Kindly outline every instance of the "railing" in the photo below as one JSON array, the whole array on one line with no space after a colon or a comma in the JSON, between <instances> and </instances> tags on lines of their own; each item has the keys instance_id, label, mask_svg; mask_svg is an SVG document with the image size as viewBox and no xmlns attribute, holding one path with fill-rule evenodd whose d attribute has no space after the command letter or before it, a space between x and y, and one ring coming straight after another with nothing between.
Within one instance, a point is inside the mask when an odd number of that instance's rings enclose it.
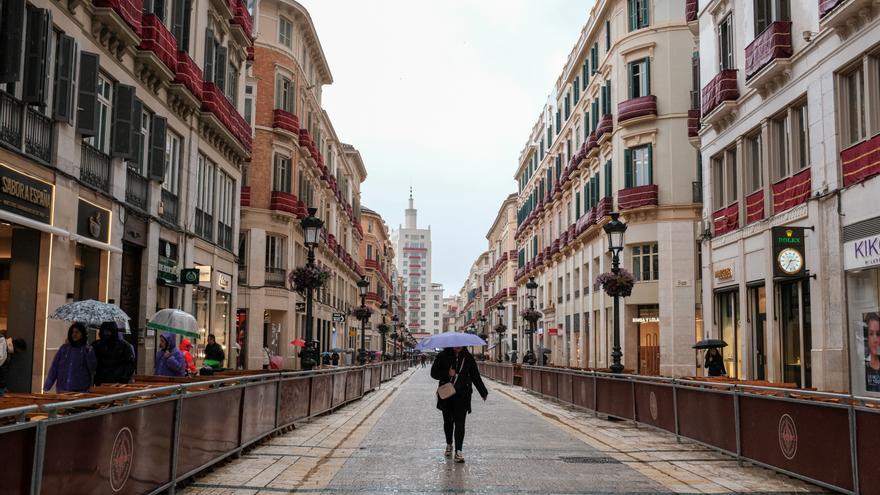
<instances>
[{"instance_id":1,"label":"railing","mask_svg":"<svg viewBox=\"0 0 880 495\"><path fill-rule=\"evenodd\" d=\"M658 205L658 185L646 185L644 186L637 186L623 189L618 192L618 206L620 210L632 209L643 206Z\"/></svg>"},{"instance_id":2,"label":"railing","mask_svg":"<svg viewBox=\"0 0 880 495\"><path fill-rule=\"evenodd\" d=\"M52 119L27 106L15 97L4 91L0 91L0 142L17 151L22 152L47 164L51 162L52 140L53 130Z\"/></svg>"},{"instance_id":3,"label":"railing","mask_svg":"<svg viewBox=\"0 0 880 495\"><path fill-rule=\"evenodd\" d=\"M700 122L700 109L694 110L688 110L687 123L688 137L695 137L699 136Z\"/></svg>"},{"instance_id":4,"label":"railing","mask_svg":"<svg viewBox=\"0 0 880 495\"><path fill-rule=\"evenodd\" d=\"M715 236L722 235L736 230L740 227L739 222L739 206L738 202L734 202L733 204L717 210L713 214L712 218Z\"/></svg>"},{"instance_id":5,"label":"railing","mask_svg":"<svg viewBox=\"0 0 880 495\"><path fill-rule=\"evenodd\" d=\"M840 152L841 165L843 176L843 182L845 187L862 182L873 176L880 174L880 134L872 138L845 149Z\"/></svg>"},{"instance_id":6,"label":"railing","mask_svg":"<svg viewBox=\"0 0 880 495\"><path fill-rule=\"evenodd\" d=\"M84 141L81 146L81 162L80 179L87 184L103 192L109 193L110 189L111 167L111 157Z\"/></svg>"},{"instance_id":7,"label":"railing","mask_svg":"<svg viewBox=\"0 0 880 495\"><path fill-rule=\"evenodd\" d=\"M737 100L739 96L737 81L737 71L734 69L721 70L702 90L702 114L707 115L724 102Z\"/></svg>"},{"instance_id":8,"label":"railing","mask_svg":"<svg viewBox=\"0 0 880 495\"><path fill-rule=\"evenodd\" d=\"M232 227L219 222L218 221L217 228L217 245L223 248L228 249L232 249L232 235L233 231Z\"/></svg>"},{"instance_id":9,"label":"railing","mask_svg":"<svg viewBox=\"0 0 880 495\"><path fill-rule=\"evenodd\" d=\"M95 7L109 8L116 12L132 29L139 37L142 33L143 0L94 0Z\"/></svg>"},{"instance_id":10,"label":"railing","mask_svg":"<svg viewBox=\"0 0 880 495\"><path fill-rule=\"evenodd\" d=\"M204 82L202 96L203 106L202 110L214 114L221 123L239 142L248 153L250 153L252 145L251 127L232 104L223 92L212 82Z\"/></svg>"},{"instance_id":11,"label":"railing","mask_svg":"<svg viewBox=\"0 0 880 495\"><path fill-rule=\"evenodd\" d=\"M273 109L273 122L272 127L286 130L299 136L299 120L296 115L281 109Z\"/></svg>"},{"instance_id":12,"label":"railing","mask_svg":"<svg viewBox=\"0 0 880 495\"><path fill-rule=\"evenodd\" d=\"M728 383L710 380L678 379L555 368L522 366L522 388L560 402L613 417L631 420L671 432L678 437L685 437L744 460L844 493L877 493L874 454L875 437L880 430L880 401L872 398L744 383ZM481 369L487 369L486 377L492 378L490 367L483 363Z\"/></svg>"},{"instance_id":13,"label":"railing","mask_svg":"<svg viewBox=\"0 0 880 495\"><path fill-rule=\"evenodd\" d=\"M773 213L775 214L789 209L806 202L810 195L811 189L811 171L809 167L797 173L772 185L772 191Z\"/></svg>"},{"instance_id":14,"label":"railing","mask_svg":"<svg viewBox=\"0 0 880 495\"><path fill-rule=\"evenodd\" d=\"M138 208L143 211L148 211L149 203L149 180L138 171L126 166L126 187L125 194L126 202Z\"/></svg>"},{"instance_id":15,"label":"railing","mask_svg":"<svg viewBox=\"0 0 880 495\"><path fill-rule=\"evenodd\" d=\"M789 21L776 21L771 24L748 45L745 50L745 68L746 78L749 79L766 66L776 59L789 57L793 54L791 31L793 24Z\"/></svg>"},{"instance_id":16,"label":"railing","mask_svg":"<svg viewBox=\"0 0 880 495\"><path fill-rule=\"evenodd\" d=\"M142 18L142 37L139 49L153 52L170 71L175 72L178 66L177 45L176 39L157 16L153 14L144 14Z\"/></svg>"},{"instance_id":17,"label":"railing","mask_svg":"<svg viewBox=\"0 0 880 495\"><path fill-rule=\"evenodd\" d=\"M11 452L18 452L15 467L4 475L3 486L11 493L51 493L61 495L87 493L160 493L267 438L309 418L333 411L364 396L411 366L409 361L387 361L368 365L296 372L236 371L217 372L213 378L136 377L133 384L114 387L93 387L91 392L99 395L70 400L42 401L37 404L0 410L0 445ZM205 429L205 423L217 426ZM0 398L0 409L5 399Z\"/></svg>"},{"instance_id":18,"label":"railing","mask_svg":"<svg viewBox=\"0 0 880 495\"><path fill-rule=\"evenodd\" d=\"M161 199L163 207L161 213L161 217L165 220L172 223L177 224L179 220L179 204L177 195L174 194L164 189L161 190Z\"/></svg>"},{"instance_id":19,"label":"railing","mask_svg":"<svg viewBox=\"0 0 880 495\"><path fill-rule=\"evenodd\" d=\"M249 207L251 202L251 190L250 186L241 186L240 193L240 207Z\"/></svg>"},{"instance_id":20,"label":"railing","mask_svg":"<svg viewBox=\"0 0 880 495\"><path fill-rule=\"evenodd\" d=\"M20 149L22 137L22 117L24 108L24 104L13 96L4 91L0 91L0 141L16 149Z\"/></svg>"},{"instance_id":21,"label":"railing","mask_svg":"<svg viewBox=\"0 0 880 495\"><path fill-rule=\"evenodd\" d=\"M185 87L200 101L203 99L203 72L193 60L187 52L183 51L177 51L177 58L176 74L174 82L181 84Z\"/></svg>"},{"instance_id":22,"label":"railing","mask_svg":"<svg viewBox=\"0 0 880 495\"><path fill-rule=\"evenodd\" d=\"M286 270L282 268L277 268L267 267L265 270L265 281L264 285L268 286L277 287L285 287L286 283Z\"/></svg>"},{"instance_id":23,"label":"railing","mask_svg":"<svg viewBox=\"0 0 880 495\"><path fill-rule=\"evenodd\" d=\"M32 108L28 107L26 112L24 152L47 163L51 162L52 134L52 119L40 113Z\"/></svg>"},{"instance_id":24,"label":"railing","mask_svg":"<svg viewBox=\"0 0 880 495\"><path fill-rule=\"evenodd\" d=\"M618 104L618 123L622 123L628 120L646 116L657 116L657 99L655 95L647 95L637 98L633 98L623 101Z\"/></svg>"},{"instance_id":25,"label":"railing","mask_svg":"<svg viewBox=\"0 0 880 495\"><path fill-rule=\"evenodd\" d=\"M214 221L213 216L197 208L195 209L194 228L194 233L199 236L209 241L213 240L213 229Z\"/></svg>"}]
</instances>

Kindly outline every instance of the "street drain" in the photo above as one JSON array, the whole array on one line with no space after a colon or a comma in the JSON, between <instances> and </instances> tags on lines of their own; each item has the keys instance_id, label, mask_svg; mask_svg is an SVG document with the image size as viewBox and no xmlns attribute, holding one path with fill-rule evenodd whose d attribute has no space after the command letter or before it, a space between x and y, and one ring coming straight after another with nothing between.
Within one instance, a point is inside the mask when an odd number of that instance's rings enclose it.
<instances>
[{"instance_id":1,"label":"street drain","mask_svg":"<svg viewBox=\"0 0 880 495\"><path fill-rule=\"evenodd\" d=\"M588 457L571 456L567 457L560 457L559 459L564 462L568 463L589 464L611 464L618 463L621 462L613 458L607 457Z\"/></svg>"}]
</instances>

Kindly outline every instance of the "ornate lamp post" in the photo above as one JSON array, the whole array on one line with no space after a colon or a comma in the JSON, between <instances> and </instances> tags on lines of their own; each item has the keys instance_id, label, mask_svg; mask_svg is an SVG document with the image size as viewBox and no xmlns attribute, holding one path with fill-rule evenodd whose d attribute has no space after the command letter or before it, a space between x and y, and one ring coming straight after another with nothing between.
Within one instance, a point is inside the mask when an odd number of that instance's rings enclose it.
<instances>
[{"instance_id":1,"label":"ornate lamp post","mask_svg":"<svg viewBox=\"0 0 880 495\"><path fill-rule=\"evenodd\" d=\"M398 337L399 319L398 315L394 314L392 318L392 332L390 336L393 347L393 359L396 360L397 358Z\"/></svg>"},{"instance_id":2,"label":"ornate lamp post","mask_svg":"<svg viewBox=\"0 0 880 495\"><path fill-rule=\"evenodd\" d=\"M318 354L315 343L313 340L313 289L309 286L306 290L306 299L305 346L300 352L301 364L303 369L308 370L312 369L318 362ZM304 243L307 248L307 267L313 267L315 264L315 257L314 250L319 242L321 230L324 222L315 216L317 208L308 208L308 216L302 219L301 223L304 234Z\"/></svg>"},{"instance_id":3,"label":"ornate lamp post","mask_svg":"<svg viewBox=\"0 0 880 495\"><path fill-rule=\"evenodd\" d=\"M525 285L527 292L527 297L529 301L529 309L535 311L535 302L537 295L538 284L535 282L534 277L530 277L528 282ZM533 351L533 336L537 328L537 320L528 322L530 323L528 330L529 338L529 351Z\"/></svg>"},{"instance_id":4,"label":"ornate lamp post","mask_svg":"<svg viewBox=\"0 0 880 495\"><path fill-rule=\"evenodd\" d=\"M481 332L479 336L485 341L488 343L489 336L488 335L487 323L488 321L485 315L482 315L479 319L481 326ZM486 350L485 349L486 346L481 346L481 352L485 355Z\"/></svg>"},{"instance_id":5,"label":"ornate lamp post","mask_svg":"<svg viewBox=\"0 0 880 495\"><path fill-rule=\"evenodd\" d=\"M507 328L504 323L506 314L506 308L500 301L496 308L498 323L495 328L497 335L496 352L497 356L497 360L499 363L503 361L502 356L502 345L504 333L505 333Z\"/></svg>"},{"instance_id":6,"label":"ornate lamp post","mask_svg":"<svg viewBox=\"0 0 880 495\"><path fill-rule=\"evenodd\" d=\"M382 311L382 323L378 326L378 330L380 334L381 338L381 344L382 360L385 360L386 346L386 335L389 329L386 320L386 315L388 307L387 302L383 301L380 306L380 308Z\"/></svg>"},{"instance_id":7,"label":"ornate lamp post","mask_svg":"<svg viewBox=\"0 0 880 495\"><path fill-rule=\"evenodd\" d=\"M627 228L626 224L618 220L619 216L619 212L611 212L611 219L603 228L608 236L608 242L609 250L612 256L612 271L615 275L619 273L620 269L619 264L620 260L619 255L622 250L624 245L623 241L625 232ZM613 333L612 364L609 369L614 373L620 373L624 370L621 361L622 354L620 346L619 295L615 293L614 300L614 318Z\"/></svg>"},{"instance_id":8,"label":"ornate lamp post","mask_svg":"<svg viewBox=\"0 0 880 495\"><path fill-rule=\"evenodd\" d=\"M359 364L364 365L366 361L365 338L365 326L369 317L366 313L366 308L365 299L369 288L370 282L366 277L362 276L361 279L357 283L361 299L361 307L364 311L362 312L360 320L361 322L361 328L360 349L358 355Z\"/></svg>"}]
</instances>

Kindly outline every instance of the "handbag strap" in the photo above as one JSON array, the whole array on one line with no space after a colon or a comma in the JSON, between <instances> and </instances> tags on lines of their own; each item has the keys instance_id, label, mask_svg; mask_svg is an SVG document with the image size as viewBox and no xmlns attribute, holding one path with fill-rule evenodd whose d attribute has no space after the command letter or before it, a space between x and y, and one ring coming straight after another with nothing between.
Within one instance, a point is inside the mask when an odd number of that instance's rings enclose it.
<instances>
[{"instance_id":1,"label":"handbag strap","mask_svg":"<svg viewBox=\"0 0 880 495\"><path fill-rule=\"evenodd\" d=\"M461 361L459 368L456 373L451 382L452 383L454 384L461 372L465 360L465 356L462 356Z\"/></svg>"}]
</instances>

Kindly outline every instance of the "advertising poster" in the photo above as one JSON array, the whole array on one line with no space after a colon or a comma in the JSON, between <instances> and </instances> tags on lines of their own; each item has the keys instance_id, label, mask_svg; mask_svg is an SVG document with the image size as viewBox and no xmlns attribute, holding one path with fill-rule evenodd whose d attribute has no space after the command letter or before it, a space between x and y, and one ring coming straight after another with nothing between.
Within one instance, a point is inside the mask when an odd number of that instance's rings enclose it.
<instances>
[{"instance_id":1,"label":"advertising poster","mask_svg":"<svg viewBox=\"0 0 880 495\"><path fill-rule=\"evenodd\" d=\"M865 367L865 383L867 392L880 392L880 313L876 312L864 313L862 320L864 344L863 347Z\"/></svg>"}]
</instances>

